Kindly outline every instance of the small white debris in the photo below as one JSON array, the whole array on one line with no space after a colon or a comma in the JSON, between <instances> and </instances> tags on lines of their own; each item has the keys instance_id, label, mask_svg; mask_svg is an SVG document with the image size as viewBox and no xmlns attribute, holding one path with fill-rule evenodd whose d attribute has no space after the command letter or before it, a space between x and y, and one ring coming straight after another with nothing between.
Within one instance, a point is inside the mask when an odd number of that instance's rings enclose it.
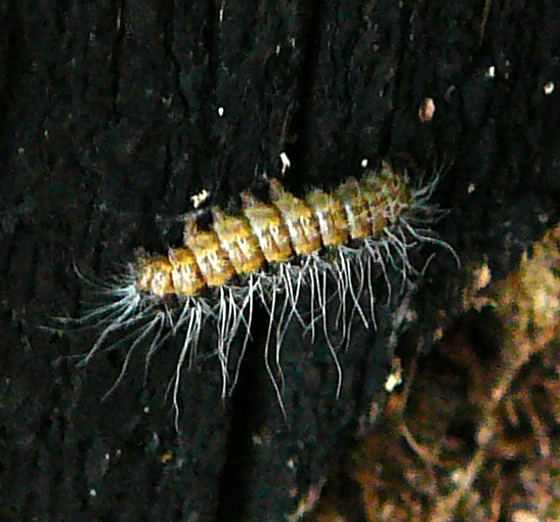
<instances>
[{"instance_id":1,"label":"small white debris","mask_svg":"<svg viewBox=\"0 0 560 522\"><path fill-rule=\"evenodd\" d=\"M505 66L504 78L507 80L509 80L510 74L510 67L511 63L509 59L506 59L504 64Z\"/></svg>"},{"instance_id":2,"label":"small white debris","mask_svg":"<svg viewBox=\"0 0 560 522\"><path fill-rule=\"evenodd\" d=\"M218 113L219 117L223 117L224 113L224 109L221 105L218 109Z\"/></svg>"},{"instance_id":3,"label":"small white debris","mask_svg":"<svg viewBox=\"0 0 560 522\"><path fill-rule=\"evenodd\" d=\"M203 189L200 193L192 196L191 197L192 202L195 209L199 208L200 205L205 201L206 201L209 196L210 193L205 189Z\"/></svg>"},{"instance_id":4,"label":"small white debris","mask_svg":"<svg viewBox=\"0 0 560 522\"><path fill-rule=\"evenodd\" d=\"M468 194L472 194L476 189L476 184L472 182L468 184L467 191Z\"/></svg>"},{"instance_id":5,"label":"small white debris","mask_svg":"<svg viewBox=\"0 0 560 522\"><path fill-rule=\"evenodd\" d=\"M491 269L488 264L484 263L473 271L473 287L476 293L477 292L487 287L490 283L492 279Z\"/></svg>"},{"instance_id":6,"label":"small white debris","mask_svg":"<svg viewBox=\"0 0 560 522\"><path fill-rule=\"evenodd\" d=\"M452 96L456 90L456 86L454 85L450 85L447 89L444 95L444 98L446 102L450 102Z\"/></svg>"},{"instance_id":7,"label":"small white debris","mask_svg":"<svg viewBox=\"0 0 560 522\"><path fill-rule=\"evenodd\" d=\"M550 81L546 83L543 88L545 95L549 95L554 91L555 87L554 83L551 81Z\"/></svg>"},{"instance_id":8,"label":"small white debris","mask_svg":"<svg viewBox=\"0 0 560 522\"><path fill-rule=\"evenodd\" d=\"M282 166L281 175L284 175L287 169L290 168L291 164L290 160L285 152L281 152L279 156L282 163Z\"/></svg>"},{"instance_id":9,"label":"small white debris","mask_svg":"<svg viewBox=\"0 0 560 522\"><path fill-rule=\"evenodd\" d=\"M92 497L96 497L97 495L97 491L93 488L89 490L89 496Z\"/></svg>"},{"instance_id":10,"label":"small white debris","mask_svg":"<svg viewBox=\"0 0 560 522\"><path fill-rule=\"evenodd\" d=\"M512 522L539 522L540 520L539 518L529 511L525 510L517 510L512 514L511 519Z\"/></svg>"},{"instance_id":11,"label":"small white debris","mask_svg":"<svg viewBox=\"0 0 560 522\"><path fill-rule=\"evenodd\" d=\"M486 78L494 78L495 76L495 67L496 66L492 65L487 70L485 74Z\"/></svg>"},{"instance_id":12,"label":"small white debris","mask_svg":"<svg viewBox=\"0 0 560 522\"><path fill-rule=\"evenodd\" d=\"M368 164L368 160L367 158L363 158L361 161L361 166L362 168L366 168Z\"/></svg>"},{"instance_id":13,"label":"small white debris","mask_svg":"<svg viewBox=\"0 0 560 522\"><path fill-rule=\"evenodd\" d=\"M433 119L436 108L433 98L427 97L422 102L419 107L418 116L421 122L425 123L430 121Z\"/></svg>"},{"instance_id":14,"label":"small white debris","mask_svg":"<svg viewBox=\"0 0 560 522\"><path fill-rule=\"evenodd\" d=\"M400 359L397 357L395 357L392 364L392 368L391 372L387 378L384 386L386 391L390 393L394 390L396 386L400 385L402 382L402 367Z\"/></svg>"},{"instance_id":15,"label":"small white debris","mask_svg":"<svg viewBox=\"0 0 560 522\"><path fill-rule=\"evenodd\" d=\"M390 374L387 379L385 383L385 390L389 393L393 391L395 387L399 385L401 382L400 376L394 375L395 374Z\"/></svg>"}]
</instances>

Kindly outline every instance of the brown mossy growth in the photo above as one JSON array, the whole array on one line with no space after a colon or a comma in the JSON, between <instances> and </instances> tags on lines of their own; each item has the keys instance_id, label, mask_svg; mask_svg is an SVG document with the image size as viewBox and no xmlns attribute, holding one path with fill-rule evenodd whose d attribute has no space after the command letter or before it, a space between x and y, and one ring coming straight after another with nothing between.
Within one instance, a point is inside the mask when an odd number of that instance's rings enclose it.
<instances>
[{"instance_id":1,"label":"brown mossy growth","mask_svg":"<svg viewBox=\"0 0 560 522\"><path fill-rule=\"evenodd\" d=\"M524 255L518 270L501 282L489 287L490 275L487 267L477 270L469 300L479 311L471 310L453 333L444 334L436 353L431 353L429 359L420 359L422 347L405 368L405 385L388 398L383 414L375 429L354 453L353 458L344 471L360 484L365 518L369 521L410 520L442 521L457 520L560 520L560 359L559 354L560 276L560 226L547 233L533 249L532 256ZM329 520L322 515L332 510L332 505L318 508L323 517L310 520Z\"/></svg>"},{"instance_id":2,"label":"brown mossy growth","mask_svg":"<svg viewBox=\"0 0 560 522\"><path fill-rule=\"evenodd\" d=\"M516 506L524 503L532 506L535 516L540 520L560 520L560 487L555 478L560 470L560 438L557 433L560 417L555 409L560 400L558 353L558 336L560 332L560 254L559 250L560 230L559 226L550 231L534 246L532 257L524 253L519 269L498 285L488 302L494 309L503 329L499 356L496 367L477 372L486 379L480 381L476 397L480 412L477 419L476 448L468 461L459 469L460 479L455 487L439 502L432 515L432 520L444 520L457 509L468 495L476 480L491 486L491 478L488 474L493 466L504 467L508 461L519 462L515 473L498 473L499 483L493 486L504 490L499 504L494 499L494 512L513 518ZM538 482L526 481L538 469L542 472ZM490 498L483 499L481 490L482 504L491 505Z\"/></svg>"}]
</instances>

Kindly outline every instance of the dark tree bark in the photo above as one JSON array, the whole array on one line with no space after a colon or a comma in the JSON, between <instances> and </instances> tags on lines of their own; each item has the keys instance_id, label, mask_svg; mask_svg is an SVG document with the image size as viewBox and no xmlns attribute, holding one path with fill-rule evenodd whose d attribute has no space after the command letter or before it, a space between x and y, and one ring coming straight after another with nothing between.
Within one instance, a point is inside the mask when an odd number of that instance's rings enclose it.
<instances>
[{"instance_id":1,"label":"dark tree bark","mask_svg":"<svg viewBox=\"0 0 560 522\"><path fill-rule=\"evenodd\" d=\"M256 184L263 173L279 174L279 153L285 151L293 163L284 180L294 192L314 186L332 187L350 175L359 175L361 161L390 157L410 168L411 178L447 163L434 201L451 211L437 224L438 234L458 252L464 267L458 271L451 256L440 250L407 308L417 311L417 322L429 338L442 308L449 314L460 308L460 288L471 265L486 261L497 278L512 270L521 251L558 220L559 37L560 7L557 2L369 2L183 2L130 1L66 2L44 0L39 2L0 1L0 38L1 288L0 515L7 520L283 520L324 478L367 415L372 401L380 401L392 354L396 306L380 307L377 331L357 327L349 350L340 356L344 372L342 395L336 400L336 372L331 360L294 326L287 334L283 356L287 420L283 419L262 362L263 332L256 331L232 400L220 400L221 382L216 358L202 358L183 380L180 434L175 432L170 405L162 400L177 348L164 346L157 355L146 386L142 386L142 358L107 402L99 402L120 371L123 353L117 351L80 370L69 360L54 364L60 357L88 351L94 332L56 333L40 328L57 315L77 316L84 289L73 269L74 262L87 274L107 277L139 247L159 253L180 240L167 219L192 209L190 197L205 188L212 195L209 204L238 204L237 193ZM422 122L417 113L424 98L433 98L436 109L432 121ZM205 335L200 352L212 352L212 339Z\"/></svg>"}]
</instances>

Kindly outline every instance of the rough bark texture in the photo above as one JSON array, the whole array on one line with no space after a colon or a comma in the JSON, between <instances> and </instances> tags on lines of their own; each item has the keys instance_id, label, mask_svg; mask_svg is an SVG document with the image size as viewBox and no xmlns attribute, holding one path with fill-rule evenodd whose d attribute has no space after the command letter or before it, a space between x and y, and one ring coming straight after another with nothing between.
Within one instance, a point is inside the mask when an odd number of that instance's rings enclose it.
<instances>
[{"instance_id":1,"label":"rough bark texture","mask_svg":"<svg viewBox=\"0 0 560 522\"><path fill-rule=\"evenodd\" d=\"M380 307L378 331L356 330L350 350L341 357L345 381L340 399L335 399L336 373L328 355L293 328L288 334L283 355L287 423L282 417L262 363L262 335L256 331L234 399L222 402L216 358L202 359L183 381L181 434L175 432L169 404L162 401L171 366L164 349L157 356L146 387L142 386L142 360L107 402L99 401L119 372L123 354L116 352L78 371L71 361L53 364L60 356L83 352L90 348L93 334L55 335L41 328L53 315L78 315L83 288L73 269L74 261L86 273L105 277L139 247L160 252L178 240L171 227L159 226L157 216L172 217L192 208L189 197L207 188L213 203L227 204L265 173L280 172L279 152L286 151L292 162L285 181L295 191L316 185L332 186L349 175L359 175L361 159L400 158L414 175L448 163L435 199L451 212L437 225L440 235L457 250L465 268L486 260L496 276L505 275L517 262L520 252L558 219L559 40L560 8L557 2L509 2L357 1L331 2L294 1L194 2L105 0L89 2L43 0L38 2L0 1L0 155L2 167L0 241L1 298L0 399L0 517L5 520L284 520L326 475L374 401L379 399L391 356L392 310ZM441 251L431 264L413 304L420 326L429 333L441 308L451 312L460 306L459 289L467 270L457 270L452 257ZM427 96L437 105L433 121L421 123L417 110ZM549 80L558 86L548 95L543 88Z\"/></svg>"}]
</instances>

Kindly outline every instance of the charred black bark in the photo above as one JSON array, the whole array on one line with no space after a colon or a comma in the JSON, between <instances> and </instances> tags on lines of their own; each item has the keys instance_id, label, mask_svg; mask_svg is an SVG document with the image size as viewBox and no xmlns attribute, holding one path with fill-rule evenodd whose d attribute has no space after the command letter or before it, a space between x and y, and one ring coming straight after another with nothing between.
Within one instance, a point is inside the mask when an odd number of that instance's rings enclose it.
<instances>
[{"instance_id":1,"label":"charred black bark","mask_svg":"<svg viewBox=\"0 0 560 522\"><path fill-rule=\"evenodd\" d=\"M559 91L545 84L558 85L560 8L556 2L491 2L487 20L484 2L300 2L133 2L108 0L90 3L44 1L39 3L1 2L0 69L1 246L0 467L2 519L11 520L283 520L318 485L368 412L369 402L380 399L391 356L395 309L380 307L378 331L357 328L349 351L341 356L345 376L341 398L335 399L336 372L326 350L317 351L296 327L289 331L283 354L287 422L283 419L262 363L263 332L255 332L235 397L222 403L216 359L202 358L183 380L181 434L175 434L169 404L162 401L176 349L166 345L157 356L146 387L142 387L142 360L107 402L99 401L119 372L123 353L98 358L86 370L77 370L70 360L52 364L62 356L83 352L91 346L91 332L58 335L43 329L53 315L78 315L83 288L73 269L74 261L86 274L107 275L141 246L157 253L180 240L167 220L193 208L189 198L206 188L212 203L239 205L234 195L259 181L261 173L279 174L279 153L285 151L293 162L284 179L294 192L317 184L328 188L350 175L359 175L361 161L392 157L411 168L411 177L448 163L435 199L450 212L437 226L442 238L455 248L465 266L486 260L495 275L503 275L515 265L521 251L558 220L558 165ZM459 308L459 287L466 270L457 270L452 257L441 250L430 266L412 305L427 332L435 322L435 310ZM433 98L437 110L431 122L421 122L417 111L425 97ZM212 352L212 338L207 338L200 351Z\"/></svg>"}]
</instances>

